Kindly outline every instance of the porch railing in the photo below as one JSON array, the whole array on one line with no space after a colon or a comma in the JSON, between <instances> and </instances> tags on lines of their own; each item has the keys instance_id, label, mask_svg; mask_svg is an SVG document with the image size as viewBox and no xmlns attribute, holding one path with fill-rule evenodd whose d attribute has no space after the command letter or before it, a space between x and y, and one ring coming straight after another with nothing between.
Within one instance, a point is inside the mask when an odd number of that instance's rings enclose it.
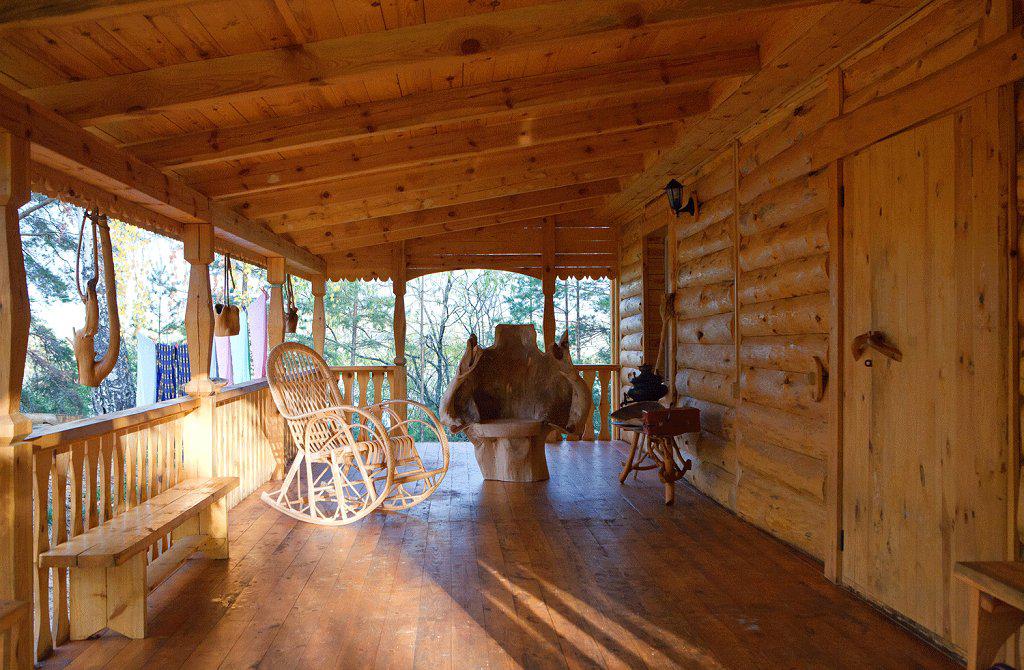
<instances>
[{"instance_id":1,"label":"porch railing","mask_svg":"<svg viewBox=\"0 0 1024 670\"><path fill-rule=\"evenodd\" d=\"M397 375L399 371L397 366L332 366L331 371L335 374L345 404L360 407L364 407L383 400L394 399L402 395L394 393L397 389Z\"/></svg>"},{"instance_id":2,"label":"porch railing","mask_svg":"<svg viewBox=\"0 0 1024 670\"><path fill-rule=\"evenodd\" d=\"M38 556L54 545L60 544L126 511L175 484L183 474L182 420L198 406L198 400L185 398L59 425L33 433L27 440L32 446L34 485L34 554L36 561L34 604L35 649L37 658L44 658L53 647L69 640L70 617L75 608L68 589L68 569L39 567ZM155 558L170 548L170 537L164 537L149 549L149 559Z\"/></svg>"},{"instance_id":3,"label":"porch railing","mask_svg":"<svg viewBox=\"0 0 1024 670\"><path fill-rule=\"evenodd\" d=\"M56 646L68 641L75 609L69 587L67 568L39 568L39 554L121 514L180 482L185 476L187 445L183 439L185 421L200 405L199 399L182 398L55 426L35 432L25 440L32 445L34 494L33 517L35 562L34 625L36 658L44 658ZM275 439L274 422L279 420L264 379L224 388L214 397L213 436L213 475L239 477L240 487L227 498L231 507L270 479L281 456L279 432ZM173 547L169 534L150 547L148 557L151 562Z\"/></svg>"},{"instance_id":4,"label":"porch railing","mask_svg":"<svg viewBox=\"0 0 1024 670\"><path fill-rule=\"evenodd\" d=\"M614 386L619 366L615 365L592 365L582 364L576 366L588 387L594 392L594 412L592 421L588 423L585 432L579 436L567 436L571 439L596 440L611 440L611 435L609 414L612 410L612 400L616 391Z\"/></svg>"}]
</instances>

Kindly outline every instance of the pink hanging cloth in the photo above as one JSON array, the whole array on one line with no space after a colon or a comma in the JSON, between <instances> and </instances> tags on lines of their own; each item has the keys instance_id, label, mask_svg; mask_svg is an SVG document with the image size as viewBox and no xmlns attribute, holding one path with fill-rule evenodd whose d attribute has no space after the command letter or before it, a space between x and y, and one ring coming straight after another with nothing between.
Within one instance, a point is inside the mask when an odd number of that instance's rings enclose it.
<instances>
[{"instance_id":1,"label":"pink hanging cloth","mask_svg":"<svg viewBox=\"0 0 1024 670\"><path fill-rule=\"evenodd\" d=\"M267 322L269 299L268 292L264 288L250 304L247 309L251 355L252 357L253 378L258 379L266 376L266 366L268 354L268 341Z\"/></svg>"},{"instance_id":2,"label":"pink hanging cloth","mask_svg":"<svg viewBox=\"0 0 1024 670\"><path fill-rule=\"evenodd\" d=\"M218 375L230 385L234 383L231 344L231 337L214 337L214 341L216 352Z\"/></svg>"}]
</instances>

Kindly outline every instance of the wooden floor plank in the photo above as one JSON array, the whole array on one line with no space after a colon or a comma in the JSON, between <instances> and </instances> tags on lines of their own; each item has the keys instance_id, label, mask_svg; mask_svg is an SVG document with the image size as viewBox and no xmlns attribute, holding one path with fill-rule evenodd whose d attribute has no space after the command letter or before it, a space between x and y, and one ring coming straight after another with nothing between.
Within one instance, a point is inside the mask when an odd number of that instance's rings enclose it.
<instances>
[{"instance_id":1,"label":"wooden floor plank","mask_svg":"<svg viewBox=\"0 0 1024 670\"><path fill-rule=\"evenodd\" d=\"M373 515L350 527L326 528L300 523L265 506L254 493L230 512L231 558L224 563L196 555L150 595L150 638L131 641L106 630L94 639L62 645L41 668L351 668L693 668L954 668L956 663L848 592L824 580L820 564L772 538L681 483L674 508L662 505L662 486L651 472L618 484L620 453L611 443L566 443L547 447L551 480L528 485L483 481L468 444L452 445L452 464L444 483L427 503L405 513Z\"/></svg>"}]
</instances>

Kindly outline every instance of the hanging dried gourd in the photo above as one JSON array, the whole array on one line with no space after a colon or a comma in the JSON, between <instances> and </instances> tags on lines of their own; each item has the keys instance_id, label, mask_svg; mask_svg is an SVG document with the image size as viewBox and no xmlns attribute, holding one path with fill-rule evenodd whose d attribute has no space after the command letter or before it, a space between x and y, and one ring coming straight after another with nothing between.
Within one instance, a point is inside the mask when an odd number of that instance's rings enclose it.
<instances>
[{"instance_id":1,"label":"hanging dried gourd","mask_svg":"<svg viewBox=\"0 0 1024 670\"><path fill-rule=\"evenodd\" d=\"M288 275L286 281L287 300L288 304L285 322L285 333L296 333L298 328L299 316L298 310L295 303L292 279L291 275Z\"/></svg>"},{"instance_id":2,"label":"hanging dried gourd","mask_svg":"<svg viewBox=\"0 0 1024 670\"><path fill-rule=\"evenodd\" d=\"M226 337L238 335L240 331L239 307L231 304L231 291L234 287L230 256L225 256L224 261L223 302L214 305L214 335L220 337Z\"/></svg>"},{"instance_id":3,"label":"hanging dried gourd","mask_svg":"<svg viewBox=\"0 0 1024 670\"><path fill-rule=\"evenodd\" d=\"M120 329L112 248L107 217L96 211L87 210L82 217L76 257L76 287L86 309L86 322L82 330L74 330L73 346L79 373L79 383L91 387L98 387L102 381L114 368L119 354L120 340ZM107 350L100 360L96 358L95 337L99 330L99 309L97 291L99 272L99 258L102 253L104 282L109 329L109 342ZM82 257L85 245L86 226L89 221L92 235L93 273L91 278L84 282Z\"/></svg>"}]
</instances>

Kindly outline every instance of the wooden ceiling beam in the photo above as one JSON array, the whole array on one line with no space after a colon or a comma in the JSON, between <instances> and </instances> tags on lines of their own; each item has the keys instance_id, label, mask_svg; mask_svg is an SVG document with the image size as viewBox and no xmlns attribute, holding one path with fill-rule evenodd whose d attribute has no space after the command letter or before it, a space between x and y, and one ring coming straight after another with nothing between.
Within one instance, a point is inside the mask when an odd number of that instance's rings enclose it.
<instances>
[{"instance_id":1,"label":"wooden ceiling beam","mask_svg":"<svg viewBox=\"0 0 1024 670\"><path fill-rule=\"evenodd\" d=\"M623 0L575 0L569 8L563 3L537 5L483 15L470 16L374 33L353 35L301 45L178 64L148 70L33 89L26 94L69 119L86 125L148 113L158 113L209 103L248 99L271 93L296 92L378 75L393 75L396 69L409 66L455 67L488 58L512 55L576 41L639 40L650 39L650 31L741 12L825 4L823 0L649 0L639 3Z\"/></svg>"},{"instance_id":2,"label":"wooden ceiling beam","mask_svg":"<svg viewBox=\"0 0 1024 670\"><path fill-rule=\"evenodd\" d=\"M510 195L518 193L586 183L637 174L643 170L645 163L643 155L636 154L594 160L584 163L524 173L476 178L461 174L439 183L431 184L426 180L406 181L411 187L397 190L389 184L360 184L360 190L347 189L345 183L300 187L279 193L266 193L247 200L238 208L252 218L259 219L288 212L313 214L318 211L364 211L370 219L376 211L408 205L414 207L412 211Z\"/></svg>"},{"instance_id":3,"label":"wooden ceiling beam","mask_svg":"<svg viewBox=\"0 0 1024 670\"><path fill-rule=\"evenodd\" d=\"M269 161L238 167L231 165L217 172L203 170L203 179L191 179L187 170L183 175L198 190L217 200L326 181L374 175L381 180L389 180L396 170L416 170L432 165L448 165L453 172L475 166L477 176L486 161L506 161L510 171L525 162L541 167L584 161L595 156L609 156L648 151L675 144L678 129L672 121L682 120L685 109L691 115L704 112L708 107L705 95L695 94L679 102L660 101L605 110L578 112L563 116L413 137L399 142L375 143L350 142L332 146L332 151Z\"/></svg>"},{"instance_id":4,"label":"wooden ceiling beam","mask_svg":"<svg viewBox=\"0 0 1024 670\"><path fill-rule=\"evenodd\" d=\"M513 195L438 207L422 207L417 210L378 217L365 216L355 211L326 210L307 216L284 215L271 220L272 228L280 233L300 234L304 245L313 241L306 236L316 236L325 240L350 235L365 234L367 226L379 226L382 232L394 231L434 225L481 217L494 217L496 223L500 223L502 217L533 208L551 208L566 203L607 196L619 191L619 179L607 179L599 182L526 192Z\"/></svg>"},{"instance_id":5,"label":"wooden ceiling beam","mask_svg":"<svg viewBox=\"0 0 1024 670\"><path fill-rule=\"evenodd\" d=\"M16 0L0 4L0 33L18 29L33 28L40 28L86 21L95 21L133 13L151 13L193 4L199 0Z\"/></svg>"},{"instance_id":6,"label":"wooden ceiling beam","mask_svg":"<svg viewBox=\"0 0 1024 670\"><path fill-rule=\"evenodd\" d=\"M573 141L544 144L479 156L471 156L427 164L345 176L327 181L313 180L306 182L286 183L282 189L244 190L220 200L225 204L247 212L279 212L333 202L341 202L391 194L409 194L426 189L433 189L504 177L513 180L540 178L547 174L563 172L568 168L593 162L599 157L610 163L623 156L636 156L660 146L671 146L675 137L674 129L668 128L652 136L641 136L641 142L635 142L631 133L619 134L614 142L585 142ZM672 118L671 110L666 110L665 117ZM641 171L644 166L637 164L636 168Z\"/></svg>"},{"instance_id":7,"label":"wooden ceiling beam","mask_svg":"<svg viewBox=\"0 0 1024 670\"><path fill-rule=\"evenodd\" d=\"M707 54L669 58L653 58L457 88L347 106L304 115L263 120L237 126L183 134L130 145L126 148L143 160L156 165L182 167L357 140L398 137L412 130L485 118L519 121L530 116L558 114L560 110L575 109L588 102L598 103L629 96L638 100L680 90L701 81L753 75L760 63L756 44L728 49L707 47Z\"/></svg>"},{"instance_id":8,"label":"wooden ceiling beam","mask_svg":"<svg viewBox=\"0 0 1024 670\"><path fill-rule=\"evenodd\" d=\"M603 204L602 198L583 198L562 203L516 211L416 226L392 226L384 230L378 220L345 226L342 230L318 230L311 234L295 237L295 241L318 254L336 253L358 248L393 242L423 239L455 233L462 233L496 227L506 224L539 220L545 216L573 215L582 217L586 213L591 213ZM344 229L355 228L351 234Z\"/></svg>"},{"instance_id":9,"label":"wooden ceiling beam","mask_svg":"<svg viewBox=\"0 0 1024 670\"><path fill-rule=\"evenodd\" d=\"M143 207L180 223L207 222L213 224L217 237L239 245L255 255L283 257L304 275L322 273L323 260L224 206L213 202L174 175L168 175L102 140L6 87L0 86L0 128L29 141L33 160L135 205Z\"/></svg>"},{"instance_id":10,"label":"wooden ceiling beam","mask_svg":"<svg viewBox=\"0 0 1024 670\"><path fill-rule=\"evenodd\" d=\"M750 127L763 115L783 104L785 100L810 82L823 75L848 56L904 17L912 7L906 0L893 3L862 5L840 4L827 13L810 29L764 64L761 70L739 86L715 106L692 131L680 136L680 142L665 151L648 170L628 182L621 193L611 199L600 215L610 220L621 220L660 190L669 179L686 176L724 148L732 138Z\"/></svg>"}]
</instances>

